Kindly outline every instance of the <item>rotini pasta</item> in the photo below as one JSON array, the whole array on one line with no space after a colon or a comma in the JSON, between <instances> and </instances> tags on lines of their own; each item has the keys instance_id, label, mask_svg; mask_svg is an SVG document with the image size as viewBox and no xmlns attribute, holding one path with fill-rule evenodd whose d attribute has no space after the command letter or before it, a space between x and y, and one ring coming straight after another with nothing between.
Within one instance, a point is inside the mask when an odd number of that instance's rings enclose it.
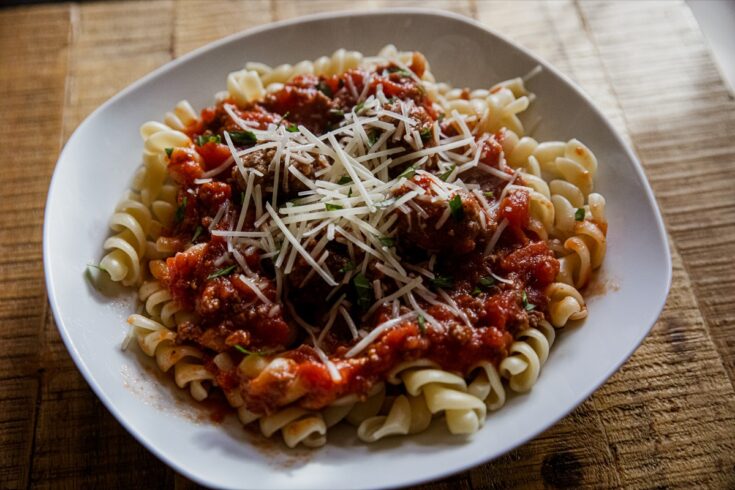
<instances>
[{"instance_id":1,"label":"rotini pasta","mask_svg":"<svg viewBox=\"0 0 735 490\"><path fill-rule=\"evenodd\" d=\"M526 393L537 382L555 339L555 330L589 314L582 293L606 254L605 200L593 187L599 163L590 149L578 140L540 142L525 133L521 115L534 100L521 77L472 91L437 82L424 55L387 46L374 57L343 49L315 60L274 66L251 62L226 77L226 88L201 115L185 100L159 121L142 125L143 163L109 222L114 234L105 241L101 266L113 280L137 287L141 308L127 319L139 347L196 400L204 400L214 388L222 392L243 424L256 426L266 438L278 433L287 447L325 445L329 428L341 423L354 425L358 439L367 442L421 432L440 417L451 434L472 434L483 427L488 413L503 408L509 392Z\"/></svg>"}]
</instances>

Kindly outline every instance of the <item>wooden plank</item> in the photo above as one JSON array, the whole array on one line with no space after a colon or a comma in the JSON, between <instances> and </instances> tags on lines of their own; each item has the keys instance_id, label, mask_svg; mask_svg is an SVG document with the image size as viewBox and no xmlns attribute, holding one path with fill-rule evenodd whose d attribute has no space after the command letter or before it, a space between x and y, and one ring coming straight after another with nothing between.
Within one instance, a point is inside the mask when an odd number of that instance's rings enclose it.
<instances>
[{"instance_id":1,"label":"wooden plank","mask_svg":"<svg viewBox=\"0 0 735 490\"><path fill-rule=\"evenodd\" d=\"M735 380L735 295L731 293L735 280L732 258L735 254L735 148L732 137L735 132L735 100L721 79L691 11L677 3L638 2L633 11L630 4L580 4L590 31L597 41L602 61L622 105L636 147L661 206L670 232L690 274L698 302L727 369L731 380Z\"/></svg>"},{"instance_id":2,"label":"wooden plank","mask_svg":"<svg viewBox=\"0 0 735 490\"><path fill-rule=\"evenodd\" d=\"M41 256L41 233L45 195L55 158L59 150L64 96L64 76L66 69L69 32L69 6L54 6L28 9L12 9L0 11L0 111L0 145L6 149L3 160L4 179L0 179L0 279L0 340L4 348L0 365L0 488L24 488L28 486L39 383L39 340L46 302L43 289L43 274Z\"/></svg>"},{"instance_id":3,"label":"wooden plank","mask_svg":"<svg viewBox=\"0 0 735 490\"><path fill-rule=\"evenodd\" d=\"M43 370L31 484L38 488L88 488L137 487L143 482L154 482L158 486L172 486L174 474L131 437L106 410L91 391L71 360L61 341L52 318L48 315L43 333L44 348L39 367ZM66 139L87 114L122 88L171 58L172 2L126 2L118 3L72 5L73 34L67 83L68 87L63 131L55 131Z\"/></svg>"},{"instance_id":4,"label":"wooden plank","mask_svg":"<svg viewBox=\"0 0 735 490\"><path fill-rule=\"evenodd\" d=\"M231 34L273 21L273 8L269 0L242 0L223 2L213 2L206 0L178 0L175 5L175 22L173 36L173 49L175 57Z\"/></svg>"}]
</instances>

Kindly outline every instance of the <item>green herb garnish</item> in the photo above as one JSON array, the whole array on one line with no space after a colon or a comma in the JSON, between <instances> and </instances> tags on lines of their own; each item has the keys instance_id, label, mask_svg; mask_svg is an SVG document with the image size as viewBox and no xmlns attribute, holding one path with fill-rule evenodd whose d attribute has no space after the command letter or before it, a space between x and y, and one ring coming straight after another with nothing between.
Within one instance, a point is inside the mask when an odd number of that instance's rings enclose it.
<instances>
[{"instance_id":1,"label":"green herb garnish","mask_svg":"<svg viewBox=\"0 0 735 490\"><path fill-rule=\"evenodd\" d=\"M242 131L228 131L233 144L244 145L253 144L257 142L257 138L255 134L250 131L244 130Z\"/></svg>"},{"instance_id":2,"label":"green herb garnish","mask_svg":"<svg viewBox=\"0 0 735 490\"><path fill-rule=\"evenodd\" d=\"M429 141L432 137L433 133L431 126L427 128L423 129L420 133L421 141L425 142Z\"/></svg>"},{"instance_id":3,"label":"green herb garnish","mask_svg":"<svg viewBox=\"0 0 735 490\"><path fill-rule=\"evenodd\" d=\"M298 127L297 125L292 123L287 126L286 129L288 132L295 133L299 131Z\"/></svg>"},{"instance_id":4,"label":"green herb garnish","mask_svg":"<svg viewBox=\"0 0 735 490\"><path fill-rule=\"evenodd\" d=\"M289 116L290 112L291 111L288 111L285 113L280 117L276 126L276 129L280 128L280 127L283 123L284 120Z\"/></svg>"},{"instance_id":5,"label":"green herb garnish","mask_svg":"<svg viewBox=\"0 0 735 490\"><path fill-rule=\"evenodd\" d=\"M333 211L343 209L343 206L341 205L329 203L325 203L325 207L326 211Z\"/></svg>"},{"instance_id":6,"label":"green herb garnish","mask_svg":"<svg viewBox=\"0 0 735 490\"><path fill-rule=\"evenodd\" d=\"M536 305L533 304L528 301L528 297L526 292L525 289L522 293L522 300L523 306L526 311L531 311L535 309Z\"/></svg>"},{"instance_id":7,"label":"green herb garnish","mask_svg":"<svg viewBox=\"0 0 735 490\"><path fill-rule=\"evenodd\" d=\"M452 174L455 170L457 166L453 164L450 168L450 169L440 175L439 177L441 180L446 182L447 180Z\"/></svg>"},{"instance_id":8,"label":"green herb garnish","mask_svg":"<svg viewBox=\"0 0 735 490\"><path fill-rule=\"evenodd\" d=\"M351 271L355 269L355 264L352 260L348 260L346 264L341 268L340 267L339 272L343 274L349 271Z\"/></svg>"},{"instance_id":9,"label":"green herb garnish","mask_svg":"<svg viewBox=\"0 0 735 490\"><path fill-rule=\"evenodd\" d=\"M584 208L578 208L575 213L575 220L578 221L583 221L585 217L585 212Z\"/></svg>"},{"instance_id":10,"label":"green herb garnish","mask_svg":"<svg viewBox=\"0 0 735 490\"><path fill-rule=\"evenodd\" d=\"M478 287L476 287L472 290L471 295L474 296L479 296L481 293L482 295L483 290Z\"/></svg>"},{"instance_id":11,"label":"green herb garnish","mask_svg":"<svg viewBox=\"0 0 735 490\"><path fill-rule=\"evenodd\" d=\"M357 305L364 311L370 308L373 301L373 291L369 281L362 272L358 272L352 280L357 296Z\"/></svg>"},{"instance_id":12,"label":"green herb garnish","mask_svg":"<svg viewBox=\"0 0 735 490\"><path fill-rule=\"evenodd\" d=\"M461 198L459 194L456 194L453 198L449 200L448 204L452 214L453 218L457 221L461 221L464 216L464 211Z\"/></svg>"},{"instance_id":13,"label":"green herb garnish","mask_svg":"<svg viewBox=\"0 0 735 490\"><path fill-rule=\"evenodd\" d=\"M263 356L274 352L260 351L251 351L239 345L235 345L234 348L240 352L246 355L248 355Z\"/></svg>"},{"instance_id":14,"label":"green herb garnish","mask_svg":"<svg viewBox=\"0 0 735 490\"><path fill-rule=\"evenodd\" d=\"M393 247L395 244L394 238L385 236L384 237L380 237L379 240L381 244L387 247Z\"/></svg>"},{"instance_id":15,"label":"green herb garnish","mask_svg":"<svg viewBox=\"0 0 735 490\"><path fill-rule=\"evenodd\" d=\"M344 111L340 109L330 109L329 112L330 115L338 117L343 117L344 115Z\"/></svg>"},{"instance_id":16,"label":"green herb garnish","mask_svg":"<svg viewBox=\"0 0 735 490\"><path fill-rule=\"evenodd\" d=\"M437 118L437 121L440 122L445 118L445 113L440 113Z\"/></svg>"},{"instance_id":17,"label":"green herb garnish","mask_svg":"<svg viewBox=\"0 0 735 490\"><path fill-rule=\"evenodd\" d=\"M198 225L195 230L195 232L191 240L192 243L196 241L196 240L201 234L203 230L203 227L200 225Z\"/></svg>"},{"instance_id":18,"label":"green herb garnish","mask_svg":"<svg viewBox=\"0 0 735 490\"><path fill-rule=\"evenodd\" d=\"M173 148L165 148L165 152L168 158L172 158L171 157L173 151Z\"/></svg>"},{"instance_id":19,"label":"green herb garnish","mask_svg":"<svg viewBox=\"0 0 735 490\"><path fill-rule=\"evenodd\" d=\"M184 195L182 202L178 207L175 214L175 221L176 223L180 223L184 218L188 202L188 197Z\"/></svg>"},{"instance_id":20,"label":"green herb garnish","mask_svg":"<svg viewBox=\"0 0 735 490\"><path fill-rule=\"evenodd\" d=\"M368 132L368 140L370 145L373 146L377 142L378 138L375 130Z\"/></svg>"},{"instance_id":21,"label":"green herb garnish","mask_svg":"<svg viewBox=\"0 0 735 490\"><path fill-rule=\"evenodd\" d=\"M415 164L406 168L398 177L399 179L402 178L410 179L415 175L415 171L419 167Z\"/></svg>"},{"instance_id":22,"label":"green herb garnish","mask_svg":"<svg viewBox=\"0 0 735 490\"><path fill-rule=\"evenodd\" d=\"M331 97L333 94L331 89L324 81L320 81L317 86L317 89L325 95L329 97Z\"/></svg>"},{"instance_id":23,"label":"green herb garnish","mask_svg":"<svg viewBox=\"0 0 735 490\"><path fill-rule=\"evenodd\" d=\"M355 113L359 113L364 107L365 103L363 102L358 103L353 109Z\"/></svg>"},{"instance_id":24,"label":"green herb garnish","mask_svg":"<svg viewBox=\"0 0 735 490\"><path fill-rule=\"evenodd\" d=\"M478 282L479 285L485 288L493 286L495 283L495 279L491 276L484 276L486 277L481 277Z\"/></svg>"},{"instance_id":25,"label":"green herb garnish","mask_svg":"<svg viewBox=\"0 0 735 490\"><path fill-rule=\"evenodd\" d=\"M230 274L236 267L237 266L233 264L231 266L224 268L218 270L208 276L207 275L207 280L211 280L212 279Z\"/></svg>"},{"instance_id":26,"label":"green herb garnish","mask_svg":"<svg viewBox=\"0 0 735 490\"><path fill-rule=\"evenodd\" d=\"M419 329L422 335L426 333L425 319L423 315L419 313L418 319L417 317Z\"/></svg>"},{"instance_id":27,"label":"green herb garnish","mask_svg":"<svg viewBox=\"0 0 735 490\"><path fill-rule=\"evenodd\" d=\"M343 175L339 180L337 183L339 184L337 185L345 185L352 182L352 178L348 175Z\"/></svg>"},{"instance_id":28,"label":"green herb garnish","mask_svg":"<svg viewBox=\"0 0 735 490\"><path fill-rule=\"evenodd\" d=\"M353 192L353 188L351 187L350 186L348 193L348 198L350 198L352 196Z\"/></svg>"},{"instance_id":29,"label":"green herb garnish","mask_svg":"<svg viewBox=\"0 0 735 490\"><path fill-rule=\"evenodd\" d=\"M454 284L454 279L450 276L444 276L437 273L431 281L432 285L438 288L451 288Z\"/></svg>"},{"instance_id":30,"label":"green herb garnish","mask_svg":"<svg viewBox=\"0 0 735 490\"><path fill-rule=\"evenodd\" d=\"M208 143L220 143L222 138L218 135L201 135L197 136L196 141L197 146L203 146Z\"/></svg>"},{"instance_id":31,"label":"green herb garnish","mask_svg":"<svg viewBox=\"0 0 735 490\"><path fill-rule=\"evenodd\" d=\"M486 198L494 198L495 196L494 192L492 191L487 191L483 193Z\"/></svg>"}]
</instances>

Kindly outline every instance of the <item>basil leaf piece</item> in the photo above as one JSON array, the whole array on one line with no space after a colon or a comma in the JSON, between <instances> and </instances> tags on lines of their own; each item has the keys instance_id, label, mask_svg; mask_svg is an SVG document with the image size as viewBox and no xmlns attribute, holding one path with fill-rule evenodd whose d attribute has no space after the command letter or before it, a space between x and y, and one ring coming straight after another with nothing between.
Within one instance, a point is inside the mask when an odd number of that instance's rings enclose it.
<instances>
[{"instance_id":1,"label":"basil leaf piece","mask_svg":"<svg viewBox=\"0 0 735 490\"><path fill-rule=\"evenodd\" d=\"M418 317L418 323L419 329L422 335L425 334L426 331L425 320L424 316L420 314Z\"/></svg>"},{"instance_id":2,"label":"basil leaf piece","mask_svg":"<svg viewBox=\"0 0 735 490\"><path fill-rule=\"evenodd\" d=\"M352 280L357 296L357 304L361 310L365 311L369 309L373 301L373 291L369 281L361 271L354 276Z\"/></svg>"},{"instance_id":3,"label":"basil leaf piece","mask_svg":"<svg viewBox=\"0 0 735 490\"><path fill-rule=\"evenodd\" d=\"M381 244L387 247L393 247L395 244L394 238L385 236L384 237L380 237L379 240Z\"/></svg>"},{"instance_id":4,"label":"basil leaf piece","mask_svg":"<svg viewBox=\"0 0 735 490\"><path fill-rule=\"evenodd\" d=\"M188 202L188 196L184 196L182 202L178 207L175 214L175 221L176 223L180 223L184 219L187 206Z\"/></svg>"},{"instance_id":5,"label":"basil leaf piece","mask_svg":"<svg viewBox=\"0 0 735 490\"><path fill-rule=\"evenodd\" d=\"M523 306L526 311L531 311L535 309L536 307L537 306L529 302L527 294L525 290L522 293L522 300Z\"/></svg>"},{"instance_id":6,"label":"basil leaf piece","mask_svg":"<svg viewBox=\"0 0 735 490\"><path fill-rule=\"evenodd\" d=\"M461 198L459 194L456 194L453 198L449 200L448 204L453 218L457 221L461 221L464 217L464 211Z\"/></svg>"},{"instance_id":7,"label":"basil leaf piece","mask_svg":"<svg viewBox=\"0 0 735 490\"><path fill-rule=\"evenodd\" d=\"M191 240L192 243L196 241L196 240L201 234L203 230L203 227L200 225L198 225L195 230L195 232Z\"/></svg>"},{"instance_id":8,"label":"basil leaf piece","mask_svg":"<svg viewBox=\"0 0 735 490\"><path fill-rule=\"evenodd\" d=\"M236 267L237 266L233 264L231 266L224 268L218 270L208 276L207 275L207 280L211 280L212 279L230 274Z\"/></svg>"},{"instance_id":9,"label":"basil leaf piece","mask_svg":"<svg viewBox=\"0 0 735 490\"><path fill-rule=\"evenodd\" d=\"M431 281L432 285L438 288L450 288L454 286L454 280L451 276L447 276L436 274L434 278Z\"/></svg>"},{"instance_id":10,"label":"basil leaf piece","mask_svg":"<svg viewBox=\"0 0 735 490\"><path fill-rule=\"evenodd\" d=\"M450 169L440 175L439 177L441 180L446 182L447 180L452 174L455 170L457 166L453 164L450 168Z\"/></svg>"},{"instance_id":11,"label":"basil leaf piece","mask_svg":"<svg viewBox=\"0 0 735 490\"><path fill-rule=\"evenodd\" d=\"M228 131L233 144L240 145L246 145L253 144L257 142L257 138L255 134L250 131L245 130L241 131Z\"/></svg>"}]
</instances>

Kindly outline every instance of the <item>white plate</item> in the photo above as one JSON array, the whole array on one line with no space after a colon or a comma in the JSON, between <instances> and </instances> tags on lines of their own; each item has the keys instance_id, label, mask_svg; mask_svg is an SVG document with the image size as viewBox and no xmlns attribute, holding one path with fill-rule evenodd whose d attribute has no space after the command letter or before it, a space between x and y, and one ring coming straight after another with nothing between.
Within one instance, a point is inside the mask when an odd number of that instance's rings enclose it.
<instances>
[{"instance_id":1,"label":"white plate","mask_svg":"<svg viewBox=\"0 0 735 490\"><path fill-rule=\"evenodd\" d=\"M58 161L48 196L44 234L44 261L49 298L59 330L74 361L100 399L127 430L158 457L188 477L205 485L230 488L372 488L404 485L437 478L495 458L540 433L577 406L618 369L644 338L662 309L670 285L671 265L665 231L654 198L637 159L593 104L568 79L530 53L463 17L430 11L396 10L370 13L324 15L274 24L230 37L171 62L119 93L86 119L68 141ZM211 103L214 93L224 88L227 73L241 68L247 60L277 64L315 58L341 47L374 54L387 42L426 53L437 79L472 88L487 87L498 81L525 74L540 63L545 70L528 84L538 96L531 111L544 119L535 136L540 140L579 138L595 152L601 165L595 188L608 199L609 246L600 280L609 285L607 293L589 298L589 318L580 326L562 332L531 394L513 397L501 411L490 414L484 429L468 439L449 435L441 424L418 436L386 440L370 446L359 443L349 430L330 432L327 446L318 450L288 450L280 444L265 444L230 421L220 425L209 422L194 405L134 355L119 350L126 328L125 319L133 307L133 292L108 297L91 287L84 274L86 265L99 260L109 218L141 160L142 145L137 128L146 120L158 120L181 99L187 98L198 108Z\"/></svg>"}]
</instances>

